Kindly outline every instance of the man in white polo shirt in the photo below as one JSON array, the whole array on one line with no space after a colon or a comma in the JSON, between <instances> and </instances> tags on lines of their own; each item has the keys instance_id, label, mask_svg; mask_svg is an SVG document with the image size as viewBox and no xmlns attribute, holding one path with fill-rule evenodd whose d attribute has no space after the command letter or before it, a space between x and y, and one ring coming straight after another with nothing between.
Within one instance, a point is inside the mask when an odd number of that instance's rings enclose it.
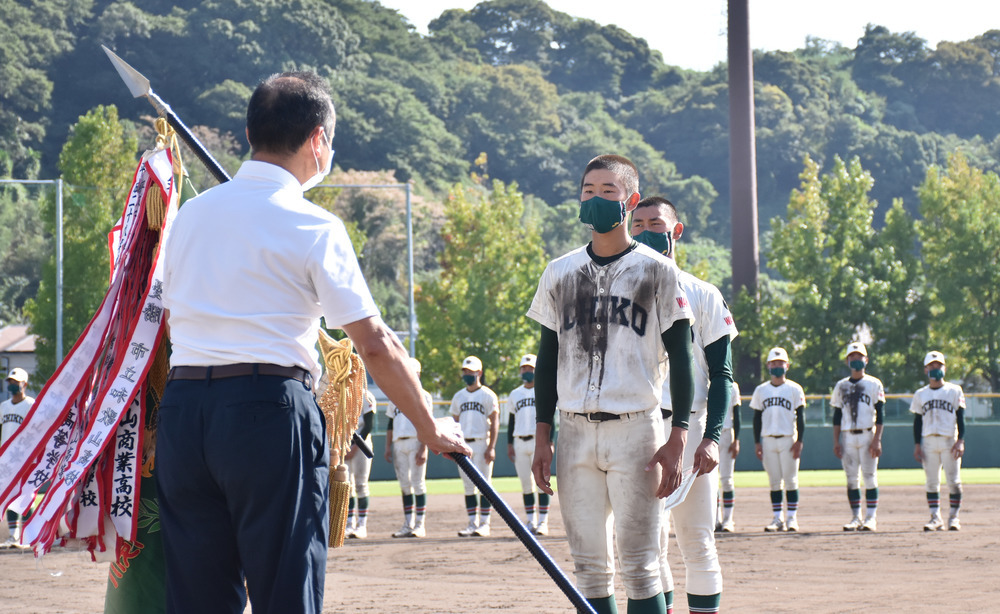
<instances>
[{"instance_id":1,"label":"man in white polo shirt","mask_svg":"<svg viewBox=\"0 0 1000 614\"><path fill-rule=\"evenodd\" d=\"M313 73L286 73L269 77L256 88L248 105L246 134L253 154L232 180L188 201L179 213L167 241L163 293L172 345L171 371L159 411L156 475L166 562L167 611L173 613L243 612L248 591L254 613L321 613L327 557L329 451L325 425L311 386L320 373L315 344L321 315L327 327L345 330L379 387L413 422L419 439L437 453L470 451L458 438L438 428L401 344L379 317L341 220L305 200L302 193L322 180L332 166L335 114L326 83Z\"/></svg>"}]
</instances>

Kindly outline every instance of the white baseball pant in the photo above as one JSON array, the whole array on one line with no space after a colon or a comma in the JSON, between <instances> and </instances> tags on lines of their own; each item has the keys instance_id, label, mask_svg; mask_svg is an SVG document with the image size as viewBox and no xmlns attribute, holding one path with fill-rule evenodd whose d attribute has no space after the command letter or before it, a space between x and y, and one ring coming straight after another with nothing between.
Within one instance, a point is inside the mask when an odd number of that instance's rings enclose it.
<instances>
[{"instance_id":1,"label":"white baseball pant","mask_svg":"<svg viewBox=\"0 0 1000 614\"><path fill-rule=\"evenodd\" d=\"M416 461L417 454L423 445L416 437L407 437L402 439L394 439L392 443L392 450L393 466L403 494L415 494L420 495L426 493L426 478L427 462L418 465Z\"/></svg>"},{"instance_id":2,"label":"white baseball pant","mask_svg":"<svg viewBox=\"0 0 1000 614\"><path fill-rule=\"evenodd\" d=\"M961 479L960 474L961 458L955 459L952 454L952 448L958 440L953 436L930 435L922 437L921 448L924 458L923 464L926 476L926 492L939 492L941 467L944 468L946 482L951 493L961 492Z\"/></svg>"},{"instance_id":3,"label":"white baseball pant","mask_svg":"<svg viewBox=\"0 0 1000 614\"><path fill-rule=\"evenodd\" d=\"M732 492L735 490L734 485L734 472L736 459L730 453L730 447L733 442L733 428L722 430L719 443L719 454L720 458L719 467L721 486L722 491L727 492Z\"/></svg>"},{"instance_id":4,"label":"white baseball pant","mask_svg":"<svg viewBox=\"0 0 1000 614\"><path fill-rule=\"evenodd\" d=\"M372 463L372 459L368 458L364 453L358 450L351 459L346 462L349 471L350 481L353 484L355 497L369 497L369 479ZM365 441L371 450L372 445L370 437Z\"/></svg>"},{"instance_id":5,"label":"white baseball pant","mask_svg":"<svg viewBox=\"0 0 1000 614\"><path fill-rule=\"evenodd\" d=\"M516 472L521 484L523 494L533 494L536 489L531 468L533 460L535 448L535 443L534 439L523 439L515 436L513 444L514 450L514 461Z\"/></svg>"},{"instance_id":6,"label":"white baseball pant","mask_svg":"<svg viewBox=\"0 0 1000 614\"><path fill-rule=\"evenodd\" d=\"M715 544L714 525L719 475L717 468L711 472L698 477L683 502L664 514L664 518L661 524L659 561L661 580L665 592L674 590L674 582L667 560L669 528L672 519L676 538L686 569L685 593L696 595L714 595L722 592L723 585L722 573ZM701 443L707 419L707 409L704 401L692 408L688 440L685 447L683 465L686 469L693 466L695 452ZM669 420L664 427L670 428Z\"/></svg>"},{"instance_id":7,"label":"white baseball pant","mask_svg":"<svg viewBox=\"0 0 1000 614\"><path fill-rule=\"evenodd\" d=\"M792 436L786 435L781 437L767 436L761 436L762 456L762 463L768 476L771 491L784 490L788 491L798 489L798 475L800 459L793 458L792 447L794 440Z\"/></svg>"},{"instance_id":8,"label":"white baseball pant","mask_svg":"<svg viewBox=\"0 0 1000 614\"><path fill-rule=\"evenodd\" d=\"M874 437L873 428L856 434L846 430L841 430L842 464L847 477L847 488L858 490L862 477L865 489L872 489L877 488L877 471L878 459L871 456L869 448Z\"/></svg>"},{"instance_id":9,"label":"white baseball pant","mask_svg":"<svg viewBox=\"0 0 1000 614\"><path fill-rule=\"evenodd\" d=\"M616 542L623 583L629 599L647 599L661 593L657 543L649 538L660 530L662 502L655 497L660 471L645 471L645 466L664 442L661 412L657 408L625 414L618 420L591 423L584 415L562 412L556 459L561 513L575 565L575 572L578 588L586 598L603 598L614 594L615 570L613 536Z\"/></svg>"},{"instance_id":10,"label":"white baseball pant","mask_svg":"<svg viewBox=\"0 0 1000 614\"><path fill-rule=\"evenodd\" d=\"M471 448L472 452L471 461L474 465L484 477L489 484L491 482L493 466L493 462L486 463L485 454L487 447L488 439L485 437L470 440L466 440L467 445ZM469 477L460 469L458 471L463 481L465 495L472 495L476 493L475 486Z\"/></svg>"}]
</instances>

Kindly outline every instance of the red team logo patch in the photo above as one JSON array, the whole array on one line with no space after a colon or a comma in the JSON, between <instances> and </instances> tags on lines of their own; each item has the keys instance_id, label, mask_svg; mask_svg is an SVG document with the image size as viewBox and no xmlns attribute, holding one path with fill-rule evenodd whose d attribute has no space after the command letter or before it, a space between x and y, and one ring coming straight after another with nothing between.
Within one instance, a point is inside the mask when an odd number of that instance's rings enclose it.
<instances>
[{"instance_id":1,"label":"red team logo patch","mask_svg":"<svg viewBox=\"0 0 1000 614\"><path fill-rule=\"evenodd\" d=\"M681 308L684 308L688 306L688 302L686 298L684 297L678 297L676 298L677 302Z\"/></svg>"},{"instance_id":2,"label":"red team logo patch","mask_svg":"<svg viewBox=\"0 0 1000 614\"><path fill-rule=\"evenodd\" d=\"M723 319L727 325L732 326L734 323L733 319L731 316L727 316Z\"/></svg>"}]
</instances>

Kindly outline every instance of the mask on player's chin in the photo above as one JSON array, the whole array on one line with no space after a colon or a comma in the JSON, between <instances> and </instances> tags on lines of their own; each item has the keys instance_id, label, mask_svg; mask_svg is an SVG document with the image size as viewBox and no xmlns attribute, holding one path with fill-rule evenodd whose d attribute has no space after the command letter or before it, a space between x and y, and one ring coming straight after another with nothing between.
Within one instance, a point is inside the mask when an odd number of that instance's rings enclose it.
<instances>
[{"instance_id":1,"label":"mask on player's chin","mask_svg":"<svg viewBox=\"0 0 1000 614\"><path fill-rule=\"evenodd\" d=\"M645 230L639 234L632 237L633 239L666 256L670 256L672 249L672 236L668 233L658 233L647 230Z\"/></svg>"},{"instance_id":2,"label":"mask on player's chin","mask_svg":"<svg viewBox=\"0 0 1000 614\"><path fill-rule=\"evenodd\" d=\"M622 224L626 216L626 201L612 201L595 196L581 203L579 217L580 221L594 231L600 234L608 233Z\"/></svg>"},{"instance_id":3,"label":"mask on player's chin","mask_svg":"<svg viewBox=\"0 0 1000 614\"><path fill-rule=\"evenodd\" d=\"M521 379L526 383L532 383L534 379L534 372L525 372L521 374Z\"/></svg>"}]
</instances>

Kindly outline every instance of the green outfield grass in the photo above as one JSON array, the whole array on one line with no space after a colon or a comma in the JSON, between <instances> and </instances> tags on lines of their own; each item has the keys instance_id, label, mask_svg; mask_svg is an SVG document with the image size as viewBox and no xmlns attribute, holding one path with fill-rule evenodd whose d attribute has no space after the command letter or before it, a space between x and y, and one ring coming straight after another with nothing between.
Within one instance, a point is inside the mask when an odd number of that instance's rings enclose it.
<instances>
[{"instance_id":1,"label":"green outfield grass","mask_svg":"<svg viewBox=\"0 0 1000 614\"><path fill-rule=\"evenodd\" d=\"M883 469L878 472L879 486L895 486L899 485L916 486L924 484L924 473L922 469ZM845 478L842 470L814 470L800 472L799 479L800 487L835 486L845 486ZM967 468L962 470L962 480L964 484L1000 484L1000 468ZM427 480L428 495L460 494L464 492L462 481L457 478L452 479ZM752 472L735 472L736 488L768 487L767 474L761 470ZM376 481L370 483L371 496L399 496L401 492L397 481ZM499 477L493 479L493 486L501 493L520 493L520 483L516 477ZM552 478L553 486L556 486L556 478Z\"/></svg>"}]
</instances>

